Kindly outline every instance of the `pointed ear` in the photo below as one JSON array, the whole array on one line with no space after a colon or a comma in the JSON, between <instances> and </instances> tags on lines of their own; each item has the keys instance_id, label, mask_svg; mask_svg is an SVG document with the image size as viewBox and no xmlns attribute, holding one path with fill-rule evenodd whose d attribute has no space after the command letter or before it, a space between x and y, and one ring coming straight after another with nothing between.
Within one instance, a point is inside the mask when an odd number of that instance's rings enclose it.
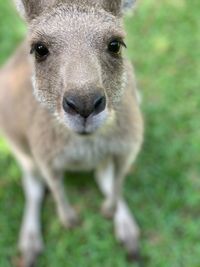
<instances>
[{"instance_id":1,"label":"pointed ear","mask_svg":"<svg viewBox=\"0 0 200 267\"><path fill-rule=\"evenodd\" d=\"M28 21L30 21L40 15L43 11L51 6L53 6L53 3L54 5L56 1L54 0L15 0L16 5L19 12L22 16L23 17Z\"/></svg>"},{"instance_id":2,"label":"pointed ear","mask_svg":"<svg viewBox=\"0 0 200 267\"><path fill-rule=\"evenodd\" d=\"M103 0L102 3L104 9L109 12L116 16L119 16L121 14L122 10L123 0Z\"/></svg>"},{"instance_id":3,"label":"pointed ear","mask_svg":"<svg viewBox=\"0 0 200 267\"><path fill-rule=\"evenodd\" d=\"M134 6L136 2L136 0L103 0L103 8L107 11L111 13L116 16L120 16L121 15L128 10L132 9Z\"/></svg>"}]
</instances>

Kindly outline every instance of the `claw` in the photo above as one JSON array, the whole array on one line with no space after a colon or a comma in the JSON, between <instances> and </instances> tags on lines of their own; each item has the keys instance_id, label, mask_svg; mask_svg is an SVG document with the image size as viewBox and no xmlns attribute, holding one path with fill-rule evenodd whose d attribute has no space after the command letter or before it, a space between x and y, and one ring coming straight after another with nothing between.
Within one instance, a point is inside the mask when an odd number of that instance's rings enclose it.
<instances>
[{"instance_id":1,"label":"claw","mask_svg":"<svg viewBox=\"0 0 200 267\"><path fill-rule=\"evenodd\" d=\"M140 263L141 261L141 257L139 249L132 252L129 252L127 255L127 257L128 261L132 262L136 262Z\"/></svg>"},{"instance_id":2,"label":"claw","mask_svg":"<svg viewBox=\"0 0 200 267\"><path fill-rule=\"evenodd\" d=\"M39 255L37 252L37 254L33 254L31 253L29 254L24 255L20 254L22 255L18 257L14 262L14 266L19 267L35 267L36 265L37 259Z\"/></svg>"}]
</instances>

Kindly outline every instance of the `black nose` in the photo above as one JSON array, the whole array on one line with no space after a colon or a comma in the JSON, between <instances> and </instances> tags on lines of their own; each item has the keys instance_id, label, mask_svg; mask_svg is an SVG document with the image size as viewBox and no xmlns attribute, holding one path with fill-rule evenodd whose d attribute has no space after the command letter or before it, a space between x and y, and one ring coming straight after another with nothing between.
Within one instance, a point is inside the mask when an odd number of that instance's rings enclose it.
<instances>
[{"instance_id":1,"label":"black nose","mask_svg":"<svg viewBox=\"0 0 200 267\"><path fill-rule=\"evenodd\" d=\"M79 115L85 118L89 117L91 114L96 115L103 111L105 109L106 105L106 96L99 92L97 92L90 95L84 96L82 96L70 93L66 94L63 99L63 108L65 112L74 115L80 114Z\"/></svg>"}]
</instances>

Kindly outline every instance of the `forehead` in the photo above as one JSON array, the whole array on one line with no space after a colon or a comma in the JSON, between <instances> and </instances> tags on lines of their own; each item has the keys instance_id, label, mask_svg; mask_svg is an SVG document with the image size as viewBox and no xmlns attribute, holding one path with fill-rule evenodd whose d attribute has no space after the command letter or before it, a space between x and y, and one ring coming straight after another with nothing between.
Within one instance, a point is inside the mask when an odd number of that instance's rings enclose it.
<instances>
[{"instance_id":1,"label":"forehead","mask_svg":"<svg viewBox=\"0 0 200 267\"><path fill-rule=\"evenodd\" d=\"M53 39L72 38L72 39L76 37L80 38L89 37L101 38L103 36L109 35L118 36L123 38L124 34L122 29L121 20L115 17L111 14L103 10L97 10L92 7L78 7L73 5L71 6L62 6L54 8L50 13L44 14L38 18L33 21L30 27L31 39L46 38L53 40Z\"/></svg>"}]
</instances>

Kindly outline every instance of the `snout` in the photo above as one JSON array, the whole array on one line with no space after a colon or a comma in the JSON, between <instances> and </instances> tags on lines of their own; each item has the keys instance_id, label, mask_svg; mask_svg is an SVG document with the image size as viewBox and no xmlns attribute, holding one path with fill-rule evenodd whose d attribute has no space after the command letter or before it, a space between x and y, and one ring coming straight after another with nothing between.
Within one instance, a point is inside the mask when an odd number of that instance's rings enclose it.
<instances>
[{"instance_id":1,"label":"snout","mask_svg":"<svg viewBox=\"0 0 200 267\"><path fill-rule=\"evenodd\" d=\"M90 115L94 116L100 113L105 109L106 105L106 99L105 95L100 92L96 92L89 96L80 96L70 93L72 94L66 94L63 98L63 108L66 113L73 115L79 115L84 118L87 119Z\"/></svg>"},{"instance_id":2,"label":"snout","mask_svg":"<svg viewBox=\"0 0 200 267\"><path fill-rule=\"evenodd\" d=\"M93 91L89 93L80 92L76 92L76 90L67 92L64 95L62 104L65 115L64 116L68 126L70 128L76 132L82 134L88 134L92 133L96 130L102 125L105 120L107 115L106 108L106 97L103 90L99 90Z\"/></svg>"}]
</instances>

